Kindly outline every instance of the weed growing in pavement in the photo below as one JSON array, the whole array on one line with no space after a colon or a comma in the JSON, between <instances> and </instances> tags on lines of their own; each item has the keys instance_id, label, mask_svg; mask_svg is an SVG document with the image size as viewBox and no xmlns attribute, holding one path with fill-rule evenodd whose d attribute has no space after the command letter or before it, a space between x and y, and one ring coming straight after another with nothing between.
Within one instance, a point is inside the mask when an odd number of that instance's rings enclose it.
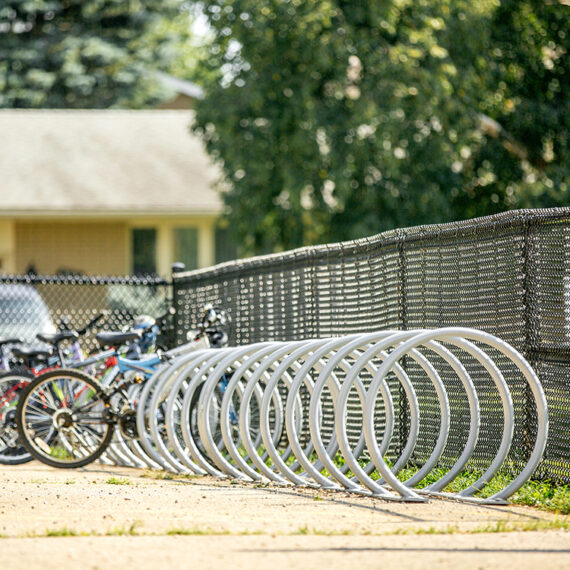
<instances>
[{"instance_id":1,"label":"weed growing in pavement","mask_svg":"<svg viewBox=\"0 0 570 570\"><path fill-rule=\"evenodd\" d=\"M106 482L107 484L118 485L129 485L131 484L128 478L120 478L110 477Z\"/></svg>"},{"instance_id":2,"label":"weed growing in pavement","mask_svg":"<svg viewBox=\"0 0 570 570\"><path fill-rule=\"evenodd\" d=\"M50 529L46 530L46 532L44 536L49 537L63 537L78 536L81 534L74 530L64 526L64 527L57 529Z\"/></svg>"},{"instance_id":3,"label":"weed growing in pavement","mask_svg":"<svg viewBox=\"0 0 570 570\"><path fill-rule=\"evenodd\" d=\"M570 530L570 521L557 519L550 520L512 521L507 519L472 528L464 528L454 525L443 527L436 527L420 528L408 527L386 532L373 532L366 530L361 532L356 529L326 530L311 528L303 526L290 533L270 533L282 535L286 534L296 536L302 535L313 536L351 536L355 535L372 536L403 535L434 535L502 533L565 530ZM235 536L266 535L266 531L230 531L226 529L198 528L171 528L165 532L153 533L139 533L142 522L137 520L127 527L116 527L103 532L81 532L67 527L48 529L43 533L29 532L23 535L15 537L0 534L0 538L26 538L96 536L217 536L230 535Z\"/></svg>"},{"instance_id":4,"label":"weed growing in pavement","mask_svg":"<svg viewBox=\"0 0 570 570\"><path fill-rule=\"evenodd\" d=\"M127 528L123 527L115 527L109 530L105 534L105 536L139 536L138 529L143 525L142 521L136 520Z\"/></svg>"},{"instance_id":5,"label":"weed growing in pavement","mask_svg":"<svg viewBox=\"0 0 570 570\"><path fill-rule=\"evenodd\" d=\"M231 535L230 531L224 529L218 530L207 528L172 528L165 533L168 535Z\"/></svg>"},{"instance_id":6,"label":"weed growing in pavement","mask_svg":"<svg viewBox=\"0 0 570 570\"><path fill-rule=\"evenodd\" d=\"M173 481L188 480L198 479L203 476L190 473L179 473L175 474L167 471L151 470L150 469L138 476L144 478L156 480L169 480Z\"/></svg>"},{"instance_id":7,"label":"weed growing in pavement","mask_svg":"<svg viewBox=\"0 0 570 570\"><path fill-rule=\"evenodd\" d=\"M444 527L414 528L407 528L399 529L387 534L402 535L421 535L428 534L432 535L455 534L473 534L540 531L555 530L570 530L570 521L555 519L553 520L536 520L520 522L520 521L501 520L482 526L475 527L470 529L463 529L455 525Z\"/></svg>"}]
</instances>

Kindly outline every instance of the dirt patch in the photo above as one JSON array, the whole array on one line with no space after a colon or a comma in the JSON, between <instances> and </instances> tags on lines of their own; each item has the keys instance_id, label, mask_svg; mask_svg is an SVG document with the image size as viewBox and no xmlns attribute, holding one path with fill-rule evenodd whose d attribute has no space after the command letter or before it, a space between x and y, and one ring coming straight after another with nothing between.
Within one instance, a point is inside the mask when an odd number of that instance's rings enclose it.
<instances>
[{"instance_id":1,"label":"dirt patch","mask_svg":"<svg viewBox=\"0 0 570 570\"><path fill-rule=\"evenodd\" d=\"M56 470L34 462L26 465L0 468L0 542L10 552L14 567L39 568L124 568L131 565L144 570L160 564L195 562L206 568L255 566L270 558L272 564L294 564L304 568L357 566L364 568L419 567L468 567L533 568L542 563L570 569L570 534L562 530L502 533L495 530L517 528L529 530L557 521L570 523L570 517L560 517L530 508L483 506L436 499L424 504L392 502L347 493L241 482L204 477L194 478L164 478L164 473L94 465L78 470ZM476 529L487 533L466 534Z\"/></svg>"}]
</instances>

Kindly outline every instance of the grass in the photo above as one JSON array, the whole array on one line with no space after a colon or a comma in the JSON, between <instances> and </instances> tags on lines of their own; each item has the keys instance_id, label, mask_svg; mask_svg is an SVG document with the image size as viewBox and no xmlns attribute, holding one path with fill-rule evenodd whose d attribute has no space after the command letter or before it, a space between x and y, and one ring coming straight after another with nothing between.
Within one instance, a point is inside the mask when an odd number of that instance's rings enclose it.
<instances>
[{"instance_id":1,"label":"grass","mask_svg":"<svg viewBox=\"0 0 570 570\"><path fill-rule=\"evenodd\" d=\"M306 526L304 526L289 534L294 535L301 535L324 536L346 536L359 534L372 535L368 532L358 533L356 531L347 529L341 530L336 530L332 531L319 529L311 529Z\"/></svg>"},{"instance_id":2,"label":"grass","mask_svg":"<svg viewBox=\"0 0 570 570\"><path fill-rule=\"evenodd\" d=\"M560 514L570 514L570 485L560 485L553 481L529 481L518 492L508 499L513 504L528 506ZM505 488L514 479L510 473L504 471L498 473L484 488L477 496L484 498L490 496ZM483 473L479 470L473 469L461 473L444 491L454 493L466 488L476 481ZM199 478L199 475L172 474L168 472L155 470L148 470L141 476L148 478L170 480L186 478L187 479ZM428 476L415 487L421 489L440 479L448 471L443 468L434 468ZM398 479L405 481L420 469L417 467L408 467L399 472ZM338 467L342 467L346 461L339 451L334 458L334 462ZM285 462L291 466L296 460L292 454ZM371 478L377 480L381 478L376 470L371 474ZM317 460L316 454L312 453L308 459L313 463ZM255 486L266 487L267 483L257 482ZM260 454L264 452L263 445L257 450ZM321 473L325 476L330 476L324 468ZM231 485L239 485L240 481L231 481ZM352 471L347 471L347 477L352 477ZM266 462L270 467L272 462L268 458ZM367 461L359 460L362 467ZM390 466L390 460L385 461ZM319 500L318 495L314 500Z\"/></svg>"},{"instance_id":3,"label":"grass","mask_svg":"<svg viewBox=\"0 0 570 570\"><path fill-rule=\"evenodd\" d=\"M230 531L222 529L223 530L216 530L208 528L174 528L167 531L166 534L170 536L177 535L189 536L216 535L228 535L232 534Z\"/></svg>"},{"instance_id":4,"label":"grass","mask_svg":"<svg viewBox=\"0 0 570 570\"><path fill-rule=\"evenodd\" d=\"M301 527L296 531L291 534L296 535L318 535L333 536L356 535L372 535L376 536L385 535L426 535L471 534L518 532L547 531L552 530L570 530L570 521L555 519L553 520L536 520L521 522L515 522L507 520L502 520L469 529L459 527L454 525L443 527L436 527L404 528L382 533L360 532L353 530L340 530L330 531L315 529L311 529L306 526Z\"/></svg>"},{"instance_id":5,"label":"grass","mask_svg":"<svg viewBox=\"0 0 570 570\"><path fill-rule=\"evenodd\" d=\"M139 536L138 530L141 525L142 527L142 522L137 520L127 527L114 527L102 533L95 531L88 532L75 530L66 526L58 528L48 529L42 534L35 532L28 533L23 537L28 538L38 538L53 537L57 538L64 537L75 537L98 536ZM0 538L18 538L16 537L9 537L5 535L1 535Z\"/></svg>"},{"instance_id":6,"label":"grass","mask_svg":"<svg viewBox=\"0 0 570 570\"><path fill-rule=\"evenodd\" d=\"M354 536L358 535L373 536L402 535L427 535L472 534L524 532L561 530L570 531L570 521L554 519L550 520L515 521L505 520L497 521L473 528L463 528L454 525L443 527L408 527L386 532L359 531L355 529L325 530L303 526L292 532L269 533L264 531L230 531L226 529L218 529L194 527L193 528L177 527L158 533L142 533L138 531L142 525L141 521L134 521L129 527L115 527L103 532L93 531L89 532L79 531L66 527L48 529L42 534L33 532L17 537L4 535L0 535L0 539L7 538L80 537L93 536L101 537L118 536L251 536L268 535L295 536Z\"/></svg>"},{"instance_id":7,"label":"grass","mask_svg":"<svg viewBox=\"0 0 570 570\"><path fill-rule=\"evenodd\" d=\"M66 460L70 460L74 458L72 454L66 449L63 447L58 446L56 447L52 447L50 450L49 455L57 459Z\"/></svg>"},{"instance_id":8,"label":"grass","mask_svg":"<svg viewBox=\"0 0 570 570\"><path fill-rule=\"evenodd\" d=\"M517 523L506 520L497 521L483 527L477 527L470 532L472 533L490 533L513 532L527 532L553 530L570 530L570 521L555 519L553 520L535 520Z\"/></svg>"},{"instance_id":9,"label":"grass","mask_svg":"<svg viewBox=\"0 0 570 570\"><path fill-rule=\"evenodd\" d=\"M512 503L520 505L529 506L560 514L570 514L570 485L561 485L553 481L528 481L522 488L507 500ZM491 496L505 488L515 478L507 471L501 471L489 482L477 496L482 498ZM482 475L483 471L472 469L463 472L449 485L443 491L454 493L470 486ZM447 473L447 469L441 468L435 468L414 488L421 489L437 481ZM398 478L404 482L418 471L420 467L408 467L400 471ZM333 459L335 464L340 468L346 463L342 453L338 452ZM375 469L370 476L373 480L381 479L380 474ZM310 463L315 463L318 458L314 451L309 457ZM291 464L296 460L291 455L285 463ZM368 462L359 458L359 463L363 468ZM324 469L320 472L325 476L329 476L328 470ZM354 475L350 470L345 475L350 478ZM263 452L264 447L260 446L259 453ZM388 466L392 465L389 460L385 459Z\"/></svg>"},{"instance_id":10,"label":"grass","mask_svg":"<svg viewBox=\"0 0 570 570\"><path fill-rule=\"evenodd\" d=\"M152 470L147 470L139 476L141 477L156 480L171 480L175 478L175 475L169 472L164 471Z\"/></svg>"},{"instance_id":11,"label":"grass","mask_svg":"<svg viewBox=\"0 0 570 570\"><path fill-rule=\"evenodd\" d=\"M482 526L475 527L470 529L462 529L457 526L418 528L399 529L389 534L402 535L418 535L429 534L433 535L452 534L475 534L494 533L517 532L526 532L556 530L570 530L570 522L562 520L555 519L553 520L536 520L521 522L515 522L507 520L501 520Z\"/></svg>"},{"instance_id":12,"label":"grass","mask_svg":"<svg viewBox=\"0 0 570 570\"><path fill-rule=\"evenodd\" d=\"M61 537L78 536L81 534L74 530L64 526L64 527L57 529L52 529L46 530L45 537Z\"/></svg>"},{"instance_id":13,"label":"grass","mask_svg":"<svg viewBox=\"0 0 570 570\"><path fill-rule=\"evenodd\" d=\"M131 484L128 478L118 478L112 477L108 479L107 479L106 483L108 484L117 485L129 485Z\"/></svg>"},{"instance_id":14,"label":"grass","mask_svg":"<svg viewBox=\"0 0 570 570\"><path fill-rule=\"evenodd\" d=\"M563 514L570 514L570 486L558 486L550 482L544 482L530 481L523 486L511 499L512 503L535 507Z\"/></svg>"},{"instance_id":15,"label":"grass","mask_svg":"<svg viewBox=\"0 0 570 570\"><path fill-rule=\"evenodd\" d=\"M184 474L180 473L175 474L171 472L149 469L140 475L140 477L145 478L156 480L179 480L183 479L185 480L198 479L203 476L189 473Z\"/></svg>"},{"instance_id":16,"label":"grass","mask_svg":"<svg viewBox=\"0 0 570 570\"><path fill-rule=\"evenodd\" d=\"M529 506L561 514L570 514L570 486L564 485L559 485L552 481L528 481L512 496L508 500L513 504ZM499 472L488 484L478 496L487 498L505 488L514 479L509 473ZM474 470L461 473L444 491L457 492L467 487L473 483L483 474L479 471ZM422 488L438 480L447 472L443 469L434 469L417 487ZM401 479L406 479L416 472L417 468L408 468L401 472Z\"/></svg>"},{"instance_id":17,"label":"grass","mask_svg":"<svg viewBox=\"0 0 570 570\"><path fill-rule=\"evenodd\" d=\"M560 514L570 514L570 485L561 485L553 481L529 481L520 490L507 500L512 503L520 505L529 506ZM502 471L497 474L483 489L477 496L482 498L491 496L505 488L515 478L507 471ZM484 473L480 470L472 469L462 473L449 485L443 490L446 492L455 493L470 486ZM421 489L437 481L446 474L447 469L441 468L435 468L414 488ZM409 467L401 470L397 477L404 482L418 471L420 467ZM345 460L341 453L337 452L333 459L335 464L340 468L344 466ZM370 476L374 480L378 480L382 477L375 469ZM284 463L291 466L296 460L292 454ZM314 451L308 458L311 463L315 463L318 458ZM322 469L321 474L327 478L330 474L326 469ZM368 462L359 458L359 463L363 468ZM264 446L259 446L258 453L263 454ZM353 474L350 470L345 474L349 479ZM271 467L272 463L270 459L266 459L266 464ZM392 465L389 460L385 459L388 466ZM259 483L255 486L264 486L267 484ZM237 481L231 484L240 484ZM297 469L298 473L303 469Z\"/></svg>"},{"instance_id":18,"label":"grass","mask_svg":"<svg viewBox=\"0 0 570 570\"><path fill-rule=\"evenodd\" d=\"M553 481L530 481L525 484L512 496L507 500L514 504L529 506L560 514L570 514L570 485L561 485ZM504 471L499 471L477 496L482 498L491 496L508 486L514 478L511 473ZM446 492L455 493L470 486L484 473L479 470L473 469L464 471L443 490ZM421 489L437 481L447 473L447 469L441 468L435 468L414 488ZM408 467L400 471L398 478L404 482L418 471L420 467ZM345 462L341 454L337 453L334 459L336 465L341 468ZM373 480L381 479L379 474L376 470L370 475ZM322 470L323 475L328 476L328 471ZM359 460L362 467L367 461ZM348 471L347 476L352 478L352 472ZM316 460L316 456L312 456L311 461ZM387 465L391 466L390 461L386 460Z\"/></svg>"},{"instance_id":19,"label":"grass","mask_svg":"<svg viewBox=\"0 0 570 570\"><path fill-rule=\"evenodd\" d=\"M115 527L109 530L105 534L105 536L138 536L138 529L142 526L142 522L137 520L132 523L129 527Z\"/></svg>"}]
</instances>

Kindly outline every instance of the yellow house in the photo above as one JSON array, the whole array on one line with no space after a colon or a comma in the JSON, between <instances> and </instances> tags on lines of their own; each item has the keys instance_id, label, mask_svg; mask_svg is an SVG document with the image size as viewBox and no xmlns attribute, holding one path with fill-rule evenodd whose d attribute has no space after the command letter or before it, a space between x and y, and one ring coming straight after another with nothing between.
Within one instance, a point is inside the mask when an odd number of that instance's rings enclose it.
<instances>
[{"instance_id":1,"label":"yellow house","mask_svg":"<svg viewBox=\"0 0 570 570\"><path fill-rule=\"evenodd\" d=\"M188 131L194 115L190 110L0 110L0 273L24 273L32 270L40 274L79 273L90 275L116 275L153 272L167 276L174 261L183 261L188 269L205 267L230 258L224 230L216 226L223 202L214 187L221 173L207 156L200 140Z\"/></svg>"}]
</instances>

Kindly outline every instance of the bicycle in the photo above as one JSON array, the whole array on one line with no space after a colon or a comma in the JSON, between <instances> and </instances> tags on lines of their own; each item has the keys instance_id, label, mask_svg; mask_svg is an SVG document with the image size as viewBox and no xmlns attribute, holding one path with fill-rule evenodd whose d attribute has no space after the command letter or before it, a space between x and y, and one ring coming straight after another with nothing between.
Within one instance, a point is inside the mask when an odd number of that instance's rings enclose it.
<instances>
[{"instance_id":1,"label":"bicycle","mask_svg":"<svg viewBox=\"0 0 570 570\"><path fill-rule=\"evenodd\" d=\"M51 348L43 349L34 347L18 346L11 347L10 356L4 347L17 343L20 339L6 339L0 342L1 367L7 371L0 375L0 464L21 464L35 459L19 441L16 410L22 391L40 374L64 367L83 369L96 376L108 370L108 366L102 365L105 359L113 355L113 351L102 352L86 357L79 341L109 313L105 311L100 313L81 329L72 330L67 323L59 323L65 329L53 334L38 334L37 339ZM140 358L143 353L151 352L157 344L161 333L161 327L174 311L170 308L167 312L155 319L146 315L135 317L133 330L138 331L135 338L137 342L131 344L129 357L133 359ZM129 451L112 450L116 460Z\"/></svg>"},{"instance_id":2,"label":"bicycle","mask_svg":"<svg viewBox=\"0 0 570 570\"><path fill-rule=\"evenodd\" d=\"M23 342L20 338L7 338L0 341L0 370L4 371L0 375L0 463L11 465L26 463L32 459L24 447L18 444L17 440L18 436L15 424L16 407L18 402L18 394L34 376L24 368L19 367L15 368L18 363L14 358L12 353L14 346ZM29 353L29 359L38 355Z\"/></svg>"},{"instance_id":3,"label":"bicycle","mask_svg":"<svg viewBox=\"0 0 570 570\"><path fill-rule=\"evenodd\" d=\"M38 334L37 339L48 345L52 345L50 349L23 346L23 342L18 338L10 338L0 341L0 369L5 371L0 375L0 464L21 464L31 461L34 457L19 443L16 422L16 412L21 392L40 373L61 365L65 362L72 364L79 364L83 359L83 353L78 339L83 336L103 318L106 313L100 313L83 328L75 331L67 330L52 334ZM73 341L70 349L64 349L62 343L69 340Z\"/></svg>"},{"instance_id":4,"label":"bicycle","mask_svg":"<svg viewBox=\"0 0 570 570\"><path fill-rule=\"evenodd\" d=\"M100 345L112 347L81 362L83 366L105 362L106 370L97 378L76 369L62 368L42 374L29 384L23 391L17 408L16 421L19 437L33 457L53 467L74 468L86 465L97 459L109 449L114 433L118 433L122 439L130 442L132 453L144 461L149 462L137 441L139 435L136 423L137 398L140 387L162 364L181 352L207 346L209 336L215 333L209 321L188 344L170 351L144 355L136 359L128 358L130 347L142 338L141 331L98 333L96 338Z\"/></svg>"}]
</instances>

